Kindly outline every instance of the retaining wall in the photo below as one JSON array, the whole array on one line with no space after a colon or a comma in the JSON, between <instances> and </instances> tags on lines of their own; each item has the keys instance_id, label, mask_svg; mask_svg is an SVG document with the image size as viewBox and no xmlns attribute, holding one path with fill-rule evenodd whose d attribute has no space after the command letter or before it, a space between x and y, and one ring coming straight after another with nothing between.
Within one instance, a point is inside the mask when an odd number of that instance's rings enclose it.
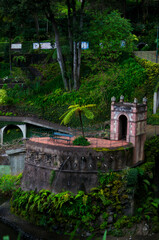
<instances>
[{"instance_id":1,"label":"retaining wall","mask_svg":"<svg viewBox=\"0 0 159 240\"><path fill-rule=\"evenodd\" d=\"M99 170L103 172L107 172L111 170L120 170L124 168L132 166L133 154L133 148L130 144L124 148L122 147L115 149L104 149L96 148L96 149L76 147L71 147L55 146L38 143L31 141L27 141L26 146L26 154L25 165L23 173L22 184L21 186L23 190L35 190L48 189L56 193L67 190L71 191L75 193L79 190L83 190L88 191L92 188L97 186L98 182L98 174Z\"/></svg>"}]
</instances>

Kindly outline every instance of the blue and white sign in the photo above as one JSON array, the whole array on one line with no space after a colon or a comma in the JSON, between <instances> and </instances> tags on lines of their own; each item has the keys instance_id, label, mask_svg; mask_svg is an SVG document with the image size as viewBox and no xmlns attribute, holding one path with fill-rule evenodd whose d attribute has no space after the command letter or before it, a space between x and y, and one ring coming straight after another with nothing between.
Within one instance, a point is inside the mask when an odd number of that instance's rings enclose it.
<instances>
[{"instance_id":1,"label":"blue and white sign","mask_svg":"<svg viewBox=\"0 0 159 240\"><path fill-rule=\"evenodd\" d=\"M89 42L81 42L81 49L86 50L84 49L89 49Z\"/></svg>"},{"instance_id":2,"label":"blue and white sign","mask_svg":"<svg viewBox=\"0 0 159 240\"><path fill-rule=\"evenodd\" d=\"M45 43L40 43L40 48L43 49L51 49L56 48L55 44L53 48L50 42L43 42ZM33 49L39 49L39 43L33 43Z\"/></svg>"}]
</instances>

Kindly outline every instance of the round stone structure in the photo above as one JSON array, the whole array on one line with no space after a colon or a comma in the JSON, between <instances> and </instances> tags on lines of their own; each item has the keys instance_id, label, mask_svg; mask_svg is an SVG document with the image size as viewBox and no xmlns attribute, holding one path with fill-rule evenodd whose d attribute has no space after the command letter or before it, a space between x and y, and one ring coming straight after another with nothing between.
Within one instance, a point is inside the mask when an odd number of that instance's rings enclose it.
<instances>
[{"instance_id":1,"label":"round stone structure","mask_svg":"<svg viewBox=\"0 0 159 240\"><path fill-rule=\"evenodd\" d=\"M68 190L77 193L79 189L84 191L89 192L91 188L98 186L98 172L107 172L111 170L120 170L124 168L132 166L132 158L133 146L130 144L116 148L109 149L107 148L76 147L72 146L56 145L51 145L34 141L27 141L26 146L26 152L25 167L23 173L22 183L21 186L23 190L35 190L48 189L55 193Z\"/></svg>"}]
</instances>

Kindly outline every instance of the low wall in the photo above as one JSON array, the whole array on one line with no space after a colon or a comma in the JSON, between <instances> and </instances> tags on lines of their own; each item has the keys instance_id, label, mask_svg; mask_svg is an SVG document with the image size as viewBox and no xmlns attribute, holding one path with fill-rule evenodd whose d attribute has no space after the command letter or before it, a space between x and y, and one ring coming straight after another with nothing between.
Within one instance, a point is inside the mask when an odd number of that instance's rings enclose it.
<instances>
[{"instance_id":1,"label":"low wall","mask_svg":"<svg viewBox=\"0 0 159 240\"><path fill-rule=\"evenodd\" d=\"M35 190L48 189L56 193L67 190L71 191L75 193L79 190L83 190L88 191L93 187L97 186L98 182L98 171L107 172L110 170L119 170L127 167L132 166L133 152L133 147L129 145L125 148L121 147L118 149L96 149L76 147L68 147L48 145L31 141L27 141L26 146L26 155L25 164L21 186L23 190Z\"/></svg>"},{"instance_id":2,"label":"low wall","mask_svg":"<svg viewBox=\"0 0 159 240\"><path fill-rule=\"evenodd\" d=\"M11 170L10 163L8 157L8 155L7 154L4 154L0 155L0 175L7 174L11 174Z\"/></svg>"},{"instance_id":3,"label":"low wall","mask_svg":"<svg viewBox=\"0 0 159 240\"><path fill-rule=\"evenodd\" d=\"M24 166L24 161L26 153L25 149L19 148L21 149L18 149L6 150L6 161L5 159L6 164L7 165L3 166L4 165L4 161L3 160L3 164L2 166L0 162L0 173L5 174L3 173L8 174L16 175L22 172L23 172ZM3 172L3 168L4 170L6 172Z\"/></svg>"}]
</instances>

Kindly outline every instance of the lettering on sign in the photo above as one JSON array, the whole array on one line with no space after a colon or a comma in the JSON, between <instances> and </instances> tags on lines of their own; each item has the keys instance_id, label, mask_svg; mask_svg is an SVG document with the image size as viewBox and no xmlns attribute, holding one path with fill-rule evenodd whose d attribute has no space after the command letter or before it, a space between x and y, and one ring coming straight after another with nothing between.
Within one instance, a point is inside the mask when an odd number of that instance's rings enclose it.
<instances>
[{"instance_id":1,"label":"lettering on sign","mask_svg":"<svg viewBox=\"0 0 159 240\"><path fill-rule=\"evenodd\" d=\"M40 48L43 49L51 49L56 48L56 44L55 43L53 47L50 42L43 42L45 43L40 43ZM39 49L39 43L33 43L33 49Z\"/></svg>"},{"instance_id":2,"label":"lettering on sign","mask_svg":"<svg viewBox=\"0 0 159 240\"><path fill-rule=\"evenodd\" d=\"M21 43L17 43L15 44L11 44L11 49L22 49L22 44Z\"/></svg>"},{"instance_id":3,"label":"lettering on sign","mask_svg":"<svg viewBox=\"0 0 159 240\"><path fill-rule=\"evenodd\" d=\"M89 42L81 42L81 49L85 50L83 49L89 49Z\"/></svg>"}]
</instances>

